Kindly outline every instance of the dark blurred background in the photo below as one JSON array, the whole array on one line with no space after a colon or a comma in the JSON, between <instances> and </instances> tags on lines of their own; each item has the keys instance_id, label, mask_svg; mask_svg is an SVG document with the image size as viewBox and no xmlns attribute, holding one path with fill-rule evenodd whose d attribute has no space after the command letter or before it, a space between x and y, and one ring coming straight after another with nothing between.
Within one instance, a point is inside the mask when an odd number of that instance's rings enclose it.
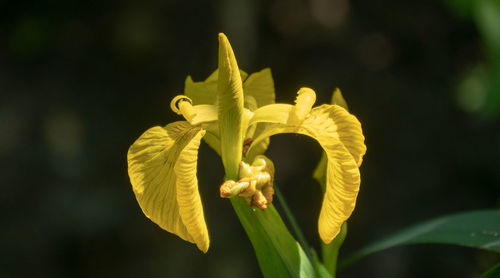
<instances>
[{"instance_id":1,"label":"dark blurred background","mask_svg":"<svg viewBox=\"0 0 500 278\"><path fill-rule=\"evenodd\" d=\"M292 103L299 87L307 86L316 90L319 103L329 102L334 87L341 88L352 112L363 124L368 151L362 166L362 185L356 209L349 223L349 232L341 256L413 223L445 214L474 209L496 208L500 207L500 121L500 54L500 8L497 0L417 1L310 0L128 1L4 1L0 2L0 277L261 277L252 248L228 201L218 197L218 187L223 178L222 164L214 152L204 143L200 149L199 172L200 190L211 239L211 248L205 256L195 247L160 229L143 215L135 199L127 176L126 153L129 146L146 129L180 119L169 108L170 98L183 92L184 78L190 74L196 80L204 80L217 66L217 32L225 32L231 41L241 68L250 73L269 66L273 72L278 101ZM426 245L394 248L368 257L337 275L344 277L474 277L500 261L500 256L487 252L451 246ZM300 136L280 135L273 137L268 154L277 166L276 180L311 244L319 250L316 222L320 207L320 188L310 176L322 152L313 140Z\"/></svg>"}]
</instances>

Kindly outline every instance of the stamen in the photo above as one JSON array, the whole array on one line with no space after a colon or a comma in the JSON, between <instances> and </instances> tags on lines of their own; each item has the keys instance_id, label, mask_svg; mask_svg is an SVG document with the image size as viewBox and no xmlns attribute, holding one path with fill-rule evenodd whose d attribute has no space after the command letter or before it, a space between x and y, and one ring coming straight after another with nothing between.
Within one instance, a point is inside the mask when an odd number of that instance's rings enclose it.
<instances>
[{"instance_id":1,"label":"stamen","mask_svg":"<svg viewBox=\"0 0 500 278\"><path fill-rule=\"evenodd\" d=\"M220 196L224 198L231 198L235 196L244 197L247 203L252 207L257 207L265 210L272 201L274 192L273 185L274 166L270 160L261 155L256 157L252 165L250 165L244 162L240 162L239 167L239 181L228 180L223 183L220 188Z\"/></svg>"}]
</instances>

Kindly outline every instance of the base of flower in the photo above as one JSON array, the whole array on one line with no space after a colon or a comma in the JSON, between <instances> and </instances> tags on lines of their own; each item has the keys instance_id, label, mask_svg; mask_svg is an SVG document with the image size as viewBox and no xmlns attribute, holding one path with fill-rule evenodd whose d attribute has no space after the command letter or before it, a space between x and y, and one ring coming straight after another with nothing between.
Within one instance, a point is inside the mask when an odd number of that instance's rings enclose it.
<instances>
[{"instance_id":1,"label":"base of flower","mask_svg":"<svg viewBox=\"0 0 500 278\"><path fill-rule=\"evenodd\" d=\"M263 156L258 156L251 165L248 164L242 161L239 165L239 181L228 180L223 183L220 188L220 196L223 198L231 198L235 196L240 196L244 198L249 206L253 207L257 207L261 209L265 209L272 203L274 191L273 186L273 182L274 168L271 161Z\"/></svg>"}]
</instances>

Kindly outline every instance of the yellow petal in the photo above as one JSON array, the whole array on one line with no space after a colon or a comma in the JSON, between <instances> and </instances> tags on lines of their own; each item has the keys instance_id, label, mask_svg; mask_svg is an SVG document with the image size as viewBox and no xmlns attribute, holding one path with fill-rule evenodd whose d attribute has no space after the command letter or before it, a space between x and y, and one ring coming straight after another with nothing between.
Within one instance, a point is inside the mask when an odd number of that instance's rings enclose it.
<instances>
[{"instance_id":1,"label":"yellow petal","mask_svg":"<svg viewBox=\"0 0 500 278\"><path fill-rule=\"evenodd\" d=\"M258 138L263 129L261 123L287 123L293 125L300 124L307 116L316 98L314 91L308 88L301 88L298 92L296 100L296 105L282 104L271 104L263 106L254 111L253 117L250 120L249 124L250 128L255 128L255 132L253 132L253 138ZM252 152L248 152L245 158L248 161L252 161L256 155L262 154L266 151L269 144L269 138L252 144Z\"/></svg>"},{"instance_id":2,"label":"yellow petal","mask_svg":"<svg viewBox=\"0 0 500 278\"><path fill-rule=\"evenodd\" d=\"M178 95L172 99L170 106L173 112L183 116L192 126L201 124L202 129L208 130L204 138L205 142L221 156L221 152L219 136L219 128L217 120L218 118L218 111L216 106L212 105L203 104L192 106L192 100L184 95Z\"/></svg>"},{"instance_id":3,"label":"yellow petal","mask_svg":"<svg viewBox=\"0 0 500 278\"><path fill-rule=\"evenodd\" d=\"M224 34L219 33L219 71L217 91L218 109L218 114L220 134L222 160L226 171L226 179L237 179L238 165L241 160L242 155L243 133L242 123L243 113L243 93L242 82L239 69L232 49L227 38Z\"/></svg>"},{"instance_id":4,"label":"yellow petal","mask_svg":"<svg viewBox=\"0 0 500 278\"><path fill-rule=\"evenodd\" d=\"M258 107L257 101L256 100L253 96L247 95L245 95L244 100L244 107L249 110L252 111L256 110Z\"/></svg>"},{"instance_id":5,"label":"yellow petal","mask_svg":"<svg viewBox=\"0 0 500 278\"><path fill-rule=\"evenodd\" d=\"M293 125L300 124L307 116L316 98L314 91L308 88L301 88L297 94L296 105L282 104L271 104L263 106L254 111L253 117L250 120L249 124L250 128L255 128L255 131L252 137L257 138L261 133L263 129L259 123L287 123ZM245 158L248 161L252 161L256 155L262 154L266 151L269 144L269 139L256 142L252 144L252 152L248 152Z\"/></svg>"},{"instance_id":6,"label":"yellow petal","mask_svg":"<svg viewBox=\"0 0 500 278\"><path fill-rule=\"evenodd\" d=\"M206 123L216 121L218 116L217 111L217 107L214 105L195 105L197 106L193 106L193 107L195 111L195 116L189 121L191 125L197 125L202 123Z\"/></svg>"},{"instance_id":7,"label":"yellow petal","mask_svg":"<svg viewBox=\"0 0 500 278\"><path fill-rule=\"evenodd\" d=\"M185 81L184 95L188 97L193 100L193 105L198 105L203 104L214 105L216 102L216 97L218 77L219 72L216 69L206 80L198 82L194 82L190 76L187 77ZM240 70L240 75L242 80L246 79L248 75L245 71Z\"/></svg>"},{"instance_id":8,"label":"yellow petal","mask_svg":"<svg viewBox=\"0 0 500 278\"><path fill-rule=\"evenodd\" d=\"M283 133L295 133L309 136L317 140L327 154L326 188L318 224L319 235L323 242L328 243L337 235L343 222L350 216L354 208L360 184L360 175L357 162L346 147L340 137L344 137L346 141L352 140L351 149L360 150L361 157L365 149L364 142L359 139L364 138L361 132L361 127L359 121L344 109L335 105L324 105L319 107L312 109L306 118L297 124L291 124L287 117L273 123L261 123L265 128L255 140L248 152L251 157L254 152L254 143L257 147L259 142L274 134ZM355 144L362 144L356 147Z\"/></svg>"},{"instance_id":9,"label":"yellow petal","mask_svg":"<svg viewBox=\"0 0 500 278\"><path fill-rule=\"evenodd\" d=\"M207 130L207 131L203 139L220 157L221 155L221 148L219 136L219 131L218 124L219 123L215 122L211 124L203 127Z\"/></svg>"},{"instance_id":10,"label":"yellow petal","mask_svg":"<svg viewBox=\"0 0 500 278\"><path fill-rule=\"evenodd\" d=\"M257 107L275 103L275 93L274 84L270 69L267 68L252 74L247 78L243 84L243 88L245 99L250 96L254 98L257 103ZM249 109L253 111L255 109Z\"/></svg>"},{"instance_id":11,"label":"yellow petal","mask_svg":"<svg viewBox=\"0 0 500 278\"><path fill-rule=\"evenodd\" d=\"M213 105L216 101L217 76L217 74L214 80L213 73L207 80L200 82L194 82L190 76L187 77L185 81L184 95L188 97L193 100L193 105L208 104Z\"/></svg>"},{"instance_id":12,"label":"yellow petal","mask_svg":"<svg viewBox=\"0 0 500 278\"><path fill-rule=\"evenodd\" d=\"M345 129L341 129L339 132L339 136L342 141L351 154L354 158L359 167L362 162L362 157L366 151L366 147L361 143L365 140L363 139L361 132L344 132ZM325 190L326 179L327 163L327 157L325 152L323 152L321 158L321 159L313 173L313 178L316 179L321 186L323 193ZM347 103L343 97L340 89L336 88L332 95L331 104L337 105L347 110L348 112L348 107ZM349 138L349 134L357 134L361 135L353 140ZM336 117L333 114L332 117Z\"/></svg>"},{"instance_id":13,"label":"yellow petal","mask_svg":"<svg viewBox=\"0 0 500 278\"><path fill-rule=\"evenodd\" d=\"M291 112L294 106L289 104L283 104L279 103L277 104L272 104L261 107L254 111L254 114L248 125L252 125L258 123L288 123Z\"/></svg>"},{"instance_id":14,"label":"yellow petal","mask_svg":"<svg viewBox=\"0 0 500 278\"><path fill-rule=\"evenodd\" d=\"M198 189L198 182L196 174L197 170L197 163L198 149L200 141L204 134L204 132L200 131L192 138L181 152L175 164L174 169L176 176L177 201L179 206L179 213L186 228L189 235L193 238L199 249L206 253L209 246L209 239L206 224L204 218L202 205Z\"/></svg>"},{"instance_id":15,"label":"yellow petal","mask_svg":"<svg viewBox=\"0 0 500 278\"><path fill-rule=\"evenodd\" d=\"M204 218L202 206L198 191L198 184L196 176L196 168L197 150L205 131L199 127L194 127L185 122L175 122L163 127L153 127L140 136L129 149L127 157L128 163L128 171L133 190L140 206L145 215L162 228L177 235L185 240L196 244L199 249L204 252L208 251L209 241L208 234Z\"/></svg>"},{"instance_id":16,"label":"yellow petal","mask_svg":"<svg viewBox=\"0 0 500 278\"><path fill-rule=\"evenodd\" d=\"M295 99L296 104L293 108L290 114L288 121L289 124L295 125L299 124L306 118L315 102L316 98L316 94L312 89L308 88L301 88L298 93L296 100Z\"/></svg>"},{"instance_id":17,"label":"yellow petal","mask_svg":"<svg viewBox=\"0 0 500 278\"><path fill-rule=\"evenodd\" d=\"M362 128L357 119L343 108L335 105L335 109L329 109L330 105L323 105L314 109L324 109L328 113L328 117L335 120L335 124L337 125L336 130L340 139L349 152L353 157L358 167L362 164L362 159L366 152L366 147L364 143L365 138L362 133Z\"/></svg>"},{"instance_id":18,"label":"yellow petal","mask_svg":"<svg viewBox=\"0 0 500 278\"><path fill-rule=\"evenodd\" d=\"M331 104L339 105L348 111L349 111L347 103L344 98L339 88L336 88L333 93L332 95Z\"/></svg>"},{"instance_id":19,"label":"yellow petal","mask_svg":"<svg viewBox=\"0 0 500 278\"><path fill-rule=\"evenodd\" d=\"M197 125L203 123L213 122L217 120L218 113L216 105L210 105L204 104L192 106L192 100L186 96L182 95L178 95L172 99L170 106L173 111L177 114L181 115L192 125Z\"/></svg>"},{"instance_id":20,"label":"yellow petal","mask_svg":"<svg viewBox=\"0 0 500 278\"><path fill-rule=\"evenodd\" d=\"M261 107L254 111L253 116L250 120L249 125L249 131L252 130L252 133L247 133L247 137L256 138L262 133L265 127L264 123L279 123L281 122L286 123L288 119L293 106L288 104L272 104ZM264 154L268 147L271 139L267 138L251 144L251 150L253 151L245 153L245 161L249 162L254 160L255 156L259 155Z\"/></svg>"},{"instance_id":21,"label":"yellow petal","mask_svg":"<svg viewBox=\"0 0 500 278\"><path fill-rule=\"evenodd\" d=\"M345 126L338 129L339 135L344 144L354 158L358 166L361 166L362 162L362 158L366 151L366 147L363 143L365 138L362 136L361 127L359 126ZM341 93L340 89L336 88L333 93L331 103L339 106L343 108L347 111L349 111L347 103ZM339 113L335 113L329 116L333 117L342 117ZM350 129L360 129L358 130L348 130ZM351 136L354 134L360 136Z\"/></svg>"}]
</instances>

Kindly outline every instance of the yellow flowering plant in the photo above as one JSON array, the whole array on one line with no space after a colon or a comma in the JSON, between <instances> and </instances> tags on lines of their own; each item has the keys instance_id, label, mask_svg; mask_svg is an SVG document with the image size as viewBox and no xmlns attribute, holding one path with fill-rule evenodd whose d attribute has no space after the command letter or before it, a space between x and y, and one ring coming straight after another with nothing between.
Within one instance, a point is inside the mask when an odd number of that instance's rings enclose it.
<instances>
[{"instance_id":1,"label":"yellow flowering plant","mask_svg":"<svg viewBox=\"0 0 500 278\"><path fill-rule=\"evenodd\" d=\"M203 82L194 82L190 77L186 78L184 95L176 96L171 103L172 110L186 120L150 128L133 143L128 152L128 171L133 190L140 206L145 215L162 228L197 246L203 253L208 251L210 242L201 199L198 191L197 164L198 149L202 139L221 156L225 171L225 180L220 187L220 197L229 198L254 248L264 277L329 277L335 275L335 266L326 268L302 241L300 245L288 230L272 203L275 192L273 162L264 155L273 134L292 133L306 135L316 140L324 151L324 157L315 173L323 187L323 200L318 222L318 234L324 245L324 257L341 247L337 235L343 239L345 232L343 224L353 212L360 185L359 167L366 151L361 126L358 120L346 110L346 105L339 90L333 96L334 104L326 104L314 107L316 96L312 89L300 88L294 105L276 103L273 80L269 68L249 75L239 69L232 49L225 35L219 34L219 68Z\"/></svg>"}]
</instances>

